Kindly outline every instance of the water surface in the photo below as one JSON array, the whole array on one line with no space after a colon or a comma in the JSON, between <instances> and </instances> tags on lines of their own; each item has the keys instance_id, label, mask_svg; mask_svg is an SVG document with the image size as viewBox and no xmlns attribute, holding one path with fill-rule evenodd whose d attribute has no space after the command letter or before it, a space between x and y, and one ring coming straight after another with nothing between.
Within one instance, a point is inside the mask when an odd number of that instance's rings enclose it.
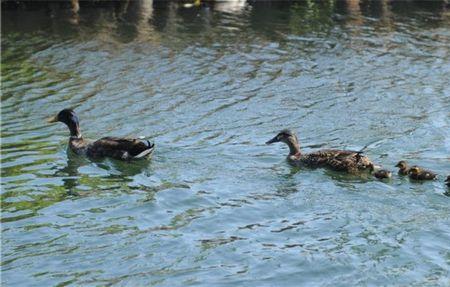
<instances>
[{"instance_id":1,"label":"water surface","mask_svg":"<svg viewBox=\"0 0 450 287\"><path fill-rule=\"evenodd\" d=\"M6 286L62 286L66 285L169 286L350 286L359 285L444 286L450 284L450 205L443 179L450 171L450 17L448 4L441 2L338 1L210 3L189 9L172 2L133 1L120 3L83 4L76 15L63 3L31 3L17 7L11 4L2 8L2 121L1 132L2 284ZM265 146L264 142L286 127L296 130L305 152L320 148L365 149L373 160L391 170L400 158L428 167L441 175L438 181L418 183L394 176L390 183L351 177L324 170L298 170L285 163L287 148L281 145ZM44 119L67 107L74 107L80 118L83 135L93 139L107 135L151 137L158 145L152 162L123 163L112 160L92 161L78 157L67 150L68 131L62 124L48 125Z\"/></svg>"}]
</instances>

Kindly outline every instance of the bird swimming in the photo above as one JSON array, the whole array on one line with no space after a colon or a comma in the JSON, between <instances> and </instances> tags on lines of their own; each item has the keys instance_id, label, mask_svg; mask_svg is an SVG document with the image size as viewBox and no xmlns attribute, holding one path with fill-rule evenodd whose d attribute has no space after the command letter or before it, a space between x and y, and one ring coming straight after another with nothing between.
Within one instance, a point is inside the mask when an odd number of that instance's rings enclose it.
<instances>
[{"instance_id":1,"label":"bird swimming","mask_svg":"<svg viewBox=\"0 0 450 287\"><path fill-rule=\"evenodd\" d=\"M422 168L417 166L414 166L409 169L408 174L409 178L416 180L431 180L436 179L437 176L438 175L433 172Z\"/></svg>"},{"instance_id":2,"label":"bird swimming","mask_svg":"<svg viewBox=\"0 0 450 287\"><path fill-rule=\"evenodd\" d=\"M398 167L399 169L398 174L401 175L408 175L409 169L409 167L406 161L402 160L398 162L395 167Z\"/></svg>"},{"instance_id":3,"label":"bird swimming","mask_svg":"<svg viewBox=\"0 0 450 287\"><path fill-rule=\"evenodd\" d=\"M80 131L78 118L75 112L70 109L64 109L55 116L47 120L50 123L61 122L67 125L70 131L69 144L69 148L75 153L81 155L85 155L92 158L109 157L121 160L129 160L145 158L149 158L153 153L155 146L150 141L130 138L108 137L104 137L92 142L83 138Z\"/></svg>"},{"instance_id":4,"label":"bird swimming","mask_svg":"<svg viewBox=\"0 0 450 287\"><path fill-rule=\"evenodd\" d=\"M375 178L380 179L388 179L392 177L392 172L388 170L384 169L382 169L375 171L373 174Z\"/></svg>"},{"instance_id":5,"label":"bird swimming","mask_svg":"<svg viewBox=\"0 0 450 287\"><path fill-rule=\"evenodd\" d=\"M289 148L289 155L286 157L289 163L294 166L303 166L315 168L323 167L338 171L341 171L354 174L364 171L374 171L374 165L368 157L362 155L361 151L342 150L332 149L325 149L316 151L311 153L304 154L301 152L298 139L294 132L288 129L284 129L273 138L265 143L269 145L276 142L284 142Z\"/></svg>"}]
</instances>

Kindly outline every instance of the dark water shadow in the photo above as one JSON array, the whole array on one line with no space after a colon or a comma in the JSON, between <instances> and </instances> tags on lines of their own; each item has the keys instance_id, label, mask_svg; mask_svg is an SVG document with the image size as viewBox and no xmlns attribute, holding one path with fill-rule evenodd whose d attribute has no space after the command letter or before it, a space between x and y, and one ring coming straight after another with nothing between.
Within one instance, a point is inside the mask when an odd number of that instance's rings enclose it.
<instances>
[{"instance_id":1,"label":"dark water shadow","mask_svg":"<svg viewBox=\"0 0 450 287\"><path fill-rule=\"evenodd\" d=\"M149 27L160 36L172 30L186 33L192 38L201 39L207 33L212 33L210 27L233 14L216 11L214 1L202 1L202 5L188 9L184 8L182 1L152 1L150 9L143 0L131 1L80 1L80 8L77 13L72 12L70 1L2 1L2 32L18 30L28 32L47 31L60 36L107 34L122 42L129 42L135 39ZM267 39L283 41L283 35L331 32L336 23L351 24L357 26L369 21L380 20L391 29L396 29L391 23L399 21L410 21L411 16L422 25L435 25L446 21L446 14L450 6L449 1L402 1L341 0L337 1L248 1L243 11L234 12L242 17L242 29L247 33L258 35ZM425 15L431 13L437 16L430 18ZM147 23L146 27L141 23Z\"/></svg>"},{"instance_id":2,"label":"dark water shadow","mask_svg":"<svg viewBox=\"0 0 450 287\"><path fill-rule=\"evenodd\" d=\"M128 162L106 158L100 159L92 159L78 155L67 148L67 161L66 165L59 168L54 172L53 176L62 178L63 186L49 185L46 186L54 191L48 192L41 197L46 197L46 194L54 195L50 200L46 199L44 204L40 207L33 210L33 215L39 209L70 198L74 199L78 197L84 197L104 191L108 192L113 190L126 191L130 189L128 184L133 181L133 176L140 174L147 171L150 163L149 160L144 160ZM93 175L79 170L84 167L91 167L106 171L106 175Z\"/></svg>"}]
</instances>

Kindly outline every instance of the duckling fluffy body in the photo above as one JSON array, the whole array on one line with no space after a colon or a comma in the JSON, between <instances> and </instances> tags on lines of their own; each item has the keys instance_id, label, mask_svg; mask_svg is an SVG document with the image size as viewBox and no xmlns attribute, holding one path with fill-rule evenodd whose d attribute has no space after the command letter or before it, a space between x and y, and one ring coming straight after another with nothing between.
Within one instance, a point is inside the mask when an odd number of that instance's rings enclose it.
<instances>
[{"instance_id":1,"label":"duckling fluffy body","mask_svg":"<svg viewBox=\"0 0 450 287\"><path fill-rule=\"evenodd\" d=\"M438 175L428 170L423 169L417 166L414 166L410 168L408 174L411 179L418 180L432 180L436 178L437 176Z\"/></svg>"},{"instance_id":2,"label":"duckling fluffy body","mask_svg":"<svg viewBox=\"0 0 450 287\"><path fill-rule=\"evenodd\" d=\"M55 116L49 119L48 122L61 122L66 124L70 130L69 147L71 150L77 154L84 155L95 158L104 157L109 157L122 160L130 160L150 157L154 150L154 144L153 144L146 140L112 137L104 137L94 142L88 141L82 137L79 126L78 118L74 111L70 109L64 109Z\"/></svg>"},{"instance_id":3,"label":"duckling fluffy body","mask_svg":"<svg viewBox=\"0 0 450 287\"><path fill-rule=\"evenodd\" d=\"M305 166L315 168L323 167L338 171L341 171L354 174L363 171L373 171L374 166L368 157L361 155L362 152L346 150L326 149L306 154L301 153L299 143L297 137L294 132L286 129L277 134L278 135L265 143L270 144L277 142L282 142L288 145L290 151L287 159L290 164L294 166Z\"/></svg>"},{"instance_id":4,"label":"duckling fluffy body","mask_svg":"<svg viewBox=\"0 0 450 287\"><path fill-rule=\"evenodd\" d=\"M378 170L373 173L374 177L376 177L378 179L388 179L392 177L392 172L388 170L383 169L379 169L381 170Z\"/></svg>"}]
</instances>

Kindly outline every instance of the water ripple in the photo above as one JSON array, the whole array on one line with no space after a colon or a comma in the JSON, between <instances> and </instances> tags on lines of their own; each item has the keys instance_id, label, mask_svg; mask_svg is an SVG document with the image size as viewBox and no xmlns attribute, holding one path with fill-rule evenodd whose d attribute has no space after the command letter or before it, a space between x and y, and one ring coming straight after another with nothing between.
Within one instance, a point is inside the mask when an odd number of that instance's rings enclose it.
<instances>
[{"instance_id":1,"label":"water ripple","mask_svg":"<svg viewBox=\"0 0 450 287\"><path fill-rule=\"evenodd\" d=\"M122 1L114 3L83 3L78 15L71 15L64 4L30 3L28 9L2 9L1 201L2 215L2 283L6 285L111 285L247 285L326 285L447 285L449 269L448 192L441 180L450 171L449 158L450 143L449 30L448 5L437 1L426 5L413 1L402 2L314 1L293 3L245 1L212 2L189 8L170 1ZM328 171L291 168L285 162L286 147L263 144L283 127L296 130L305 152L321 148L363 149L378 163L391 169L400 158L426 166L440 174L439 181L415 183L395 175L389 183L351 177ZM93 161L76 156L67 149L67 130L62 124L48 125L44 120L66 107L76 108L84 137L95 139L106 135L127 136L147 136L155 140L158 148L151 162L125 163L107 159Z\"/></svg>"}]
</instances>

